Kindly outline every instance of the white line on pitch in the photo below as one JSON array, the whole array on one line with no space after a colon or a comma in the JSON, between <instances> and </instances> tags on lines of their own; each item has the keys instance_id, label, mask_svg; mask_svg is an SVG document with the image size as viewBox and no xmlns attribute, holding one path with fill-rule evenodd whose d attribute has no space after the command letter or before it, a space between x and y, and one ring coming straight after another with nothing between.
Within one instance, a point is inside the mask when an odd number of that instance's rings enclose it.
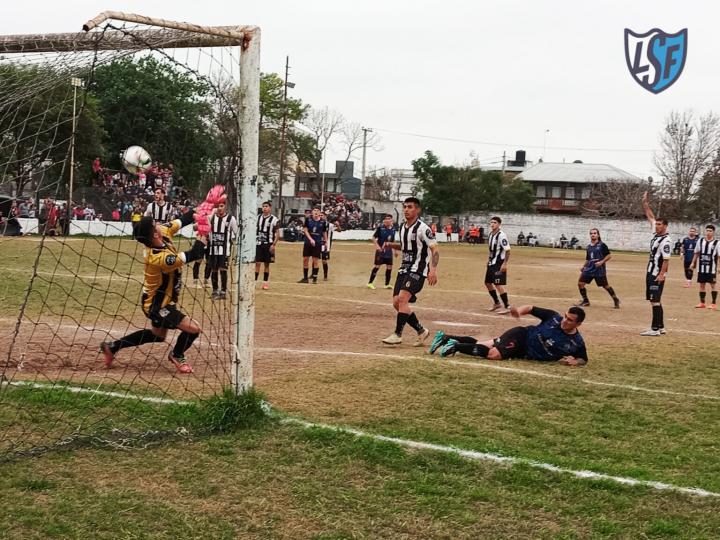
<instances>
[{"instance_id":1,"label":"white line on pitch","mask_svg":"<svg viewBox=\"0 0 720 540\"><path fill-rule=\"evenodd\" d=\"M584 470L578 471L528 459L463 449L454 447L368 433L356 429L311 422L294 418L285 418L282 422L302 426L306 428L317 428L326 429L341 433L347 433L363 438L367 438L378 441L387 442L412 449L433 451L457 455L475 461L486 461L494 463L514 465L524 465L554 473L570 475L579 479L600 480L631 486L647 487L657 490L670 491L702 497L720 497L720 493L708 491L700 488L679 486L662 482L636 479L629 477L616 476Z\"/></svg>"},{"instance_id":2,"label":"white line on pitch","mask_svg":"<svg viewBox=\"0 0 720 540\"><path fill-rule=\"evenodd\" d=\"M472 460L514 465L520 464L547 471L562 474L568 474L580 479L601 480L609 481L625 485L647 487L658 490L671 491L703 497L720 497L720 493L716 493L699 488L678 486L661 482L636 479L609 475L592 471L578 471L523 458L506 456L417 441L368 433L350 428L314 423L291 417L284 417L281 422L298 425L308 428L322 428L384 442L388 442L409 448L420 450L426 450L454 454ZM69 391L75 393L84 393L144 401L155 403L188 405L192 402L138 395L104 391L79 387L71 387L59 385L52 385L21 381L1 384Z\"/></svg>"},{"instance_id":3,"label":"white line on pitch","mask_svg":"<svg viewBox=\"0 0 720 540\"><path fill-rule=\"evenodd\" d=\"M470 323L454 322L448 321L433 321L434 324L447 326L460 327L482 327L487 325L485 325Z\"/></svg>"},{"instance_id":4,"label":"white line on pitch","mask_svg":"<svg viewBox=\"0 0 720 540\"><path fill-rule=\"evenodd\" d=\"M559 380L620 389L632 391L709 400L720 400L720 396L695 393L678 392L664 389L643 387L634 385L614 383L581 378L576 378L533 370L491 364L480 361L470 362L445 358L441 359L430 355L422 356L344 351L328 351L282 348L256 348L257 351L274 352L283 352L293 354L348 356L384 358L402 360L420 360L433 363L444 364L449 364L466 367L487 369Z\"/></svg>"}]
</instances>

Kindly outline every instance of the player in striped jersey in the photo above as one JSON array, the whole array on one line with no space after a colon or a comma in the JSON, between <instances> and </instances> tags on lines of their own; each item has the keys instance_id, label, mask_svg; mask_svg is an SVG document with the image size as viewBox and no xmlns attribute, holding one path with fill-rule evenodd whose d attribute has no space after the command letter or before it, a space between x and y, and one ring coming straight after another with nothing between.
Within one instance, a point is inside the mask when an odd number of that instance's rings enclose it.
<instances>
[{"instance_id":1,"label":"player in striped jersey","mask_svg":"<svg viewBox=\"0 0 720 540\"><path fill-rule=\"evenodd\" d=\"M507 237L504 232L500 228L502 221L501 217L495 216L490 219L490 227L491 231L488 237L489 256L485 278L485 285L493 301L493 305L487 311L496 311L500 314L506 314L510 312L510 306L505 286L507 282L507 266L510 256L510 245Z\"/></svg>"},{"instance_id":2,"label":"player in striped jersey","mask_svg":"<svg viewBox=\"0 0 720 540\"><path fill-rule=\"evenodd\" d=\"M321 258L323 270L323 279L325 282L328 278L330 254L330 251L332 247L333 235L336 230L336 226L327 219L325 212L320 212L321 219L326 222L327 236L327 242L323 242L321 249Z\"/></svg>"},{"instance_id":3,"label":"player in striped jersey","mask_svg":"<svg viewBox=\"0 0 720 540\"><path fill-rule=\"evenodd\" d=\"M715 226L709 223L705 229L705 236L697 241L694 248L694 255L691 265L691 269L695 269L699 262L697 280L699 284L700 292L699 290L700 303L694 307L699 308L705 308L706 290L706 284L709 283L711 287L711 295L712 301L709 308L715 311L717 302L716 280L718 255L720 255L720 241L714 237L715 231Z\"/></svg>"},{"instance_id":4,"label":"player in striped jersey","mask_svg":"<svg viewBox=\"0 0 720 540\"><path fill-rule=\"evenodd\" d=\"M212 299L226 299L228 260L231 249L231 243L238 231L237 223L234 217L227 214L226 202L220 202L216 208L216 212L209 218L210 226L210 235L208 247L209 251L209 257L208 262L211 269ZM218 273L220 274L221 288L218 288Z\"/></svg>"},{"instance_id":5,"label":"player in striped jersey","mask_svg":"<svg viewBox=\"0 0 720 540\"><path fill-rule=\"evenodd\" d=\"M659 336L666 333L664 326L664 315L661 298L672 251L672 243L667 233L668 223L667 219L656 218L650 207L646 191L642 198L643 207L647 218L654 228L655 232L650 244L650 254L646 272L646 298L652 305L652 323L649 329L641 332L640 336Z\"/></svg>"},{"instance_id":6,"label":"player in striped jersey","mask_svg":"<svg viewBox=\"0 0 720 540\"><path fill-rule=\"evenodd\" d=\"M264 268L262 289L265 290L269 289L270 264L274 262L276 245L278 240L278 235L277 233L279 222L277 217L271 214L271 202L267 201L262 204L262 212L257 219L257 228L255 279L257 282L261 263L264 264Z\"/></svg>"},{"instance_id":7,"label":"player in striped jersey","mask_svg":"<svg viewBox=\"0 0 720 540\"><path fill-rule=\"evenodd\" d=\"M393 294L393 306L397 312L395 331L381 342L390 345L396 345L402 343L402 332L407 323L417 332L417 338L413 345L418 347L423 345L430 332L421 325L409 304L415 302L416 296L422 289L426 278L429 285L434 286L437 282L437 269L440 255L438 250L437 241L432 231L419 217L421 208L420 201L414 197L404 199L403 210L405 221L399 231L399 242L387 242L386 246L398 250L402 250L402 262L397 276Z\"/></svg>"},{"instance_id":8,"label":"player in striped jersey","mask_svg":"<svg viewBox=\"0 0 720 540\"><path fill-rule=\"evenodd\" d=\"M165 190L161 187L155 188L154 197L154 201L148 204L144 216L152 217L156 222L165 223L170 220L170 204L165 199Z\"/></svg>"}]
</instances>

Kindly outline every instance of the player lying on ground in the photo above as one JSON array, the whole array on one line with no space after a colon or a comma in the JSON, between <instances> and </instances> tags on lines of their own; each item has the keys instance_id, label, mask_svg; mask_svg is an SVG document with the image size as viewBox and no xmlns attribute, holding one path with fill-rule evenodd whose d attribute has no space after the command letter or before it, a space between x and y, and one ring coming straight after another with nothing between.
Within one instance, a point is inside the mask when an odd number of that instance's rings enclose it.
<instances>
[{"instance_id":1,"label":"player lying on ground","mask_svg":"<svg viewBox=\"0 0 720 540\"><path fill-rule=\"evenodd\" d=\"M139 330L114 341L101 343L101 349L106 367L111 368L116 353L123 348L138 346L147 343L164 342L168 329L177 329L181 330L174 348L167 359L182 373L192 373L192 367L187 362L184 355L201 332L199 324L188 316L179 311L176 305L181 286L181 269L183 265L201 259L204 255L207 238L199 236L190 250L179 254L171 239L183 227L193 222L193 212L189 211L180 218L165 225L158 224L151 216L146 216L141 219L136 230L136 240L146 246L145 255L144 281L141 305L143 312L151 322L151 329Z\"/></svg>"},{"instance_id":2,"label":"player lying on ground","mask_svg":"<svg viewBox=\"0 0 720 540\"><path fill-rule=\"evenodd\" d=\"M510 312L513 317L518 318L523 315L530 314L540 319L541 323L534 326L519 326L509 329L499 337L481 342L471 336L451 336L437 331L429 350L431 355L440 348L440 356L445 357L459 353L486 358L492 360L501 360L513 358L523 358L547 362L556 361L564 365L575 366L586 365L588 358L583 338L577 329L582 323L585 317L584 309L576 306L570 307L564 315L552 310L526 305L517 308L512 307Z\"/></svg>"}]
</instances>

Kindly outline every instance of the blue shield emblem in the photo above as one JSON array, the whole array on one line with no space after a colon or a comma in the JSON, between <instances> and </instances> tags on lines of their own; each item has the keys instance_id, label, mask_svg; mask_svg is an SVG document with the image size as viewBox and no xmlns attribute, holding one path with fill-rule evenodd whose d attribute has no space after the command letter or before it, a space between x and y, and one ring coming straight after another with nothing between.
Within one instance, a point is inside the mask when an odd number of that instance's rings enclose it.
<instances>
[{"instance_id":1,"label":"blue shield emblem","mask_svg":"<svg viewBox=\"0 0 720 540\"><path fill-rule=\"evenodd\" d=\"M651 92L657 94L668 88L676 82L683 70L687 54L687 28L673 34L668 34L659 29L655 28L643 34L636 33L626 27L624 37L626 62L632 76L642 87Z\"/></svg>"}]
</instances>

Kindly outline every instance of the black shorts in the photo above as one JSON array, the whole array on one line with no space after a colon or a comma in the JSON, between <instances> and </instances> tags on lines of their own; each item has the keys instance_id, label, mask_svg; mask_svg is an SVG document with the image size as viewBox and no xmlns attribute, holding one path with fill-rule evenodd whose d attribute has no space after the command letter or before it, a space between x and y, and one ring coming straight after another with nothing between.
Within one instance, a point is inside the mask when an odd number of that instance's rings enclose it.
<instances>
[{"instance_id":1,"label":"black shorts","mask_svg":"<svg viewBox=\"0 0 720 540\"><path fill-rule=\"evenodd\" d=\"M393 292L393 296L396 296L403 290L410 292L412 297L411 302L414 302L416 296L423 288L425 280L424 276L414 273L399 273L397 276Z\"/></svg>"},{"instance_id":2,"label":"black shorts","mask_svg":"<svg viewBox=\"0 0 720 540\"><path fill-rule=\"evenodd\" d=\"M222 270L220 269L226 270L228 267L228 257L225 255L210 255L208 258L208 264L212 270Z\"/></svg>"},{"instance_id":3,"label":"black shorts","mask_svg":"<svg viewBox=\"0 0 720 540\"><path fill-rule=\"evenodd\" d=\"M303 247L303 257L313 257L319 259L321 258L321 245L317 242L315 246L313 246L306 242Z\"/></svg>"},{"instance_id":4,"label":"black shorts","mask_svg":"<svg viewBox=\"0 0 720 540\"><path fill-rule=\"evenodd\" d=\"M698 273L697 278L697 282L700 283L706 283L715 284L716 282L716 274L710 273Z\"/></svg>"},{"instance_id":5,"label":"black shorts","mask_svg":"<svg viewBox=\"0 0 720 540\"><path fill-rule=\"evenodd\" d=\"M505 332L499 337L494 339L494 347L500 352L502 359L517 358L525 358L527 353L527 341L528 327L522 326L518 326L510 329Z\"/></svg>"},{"instance_id":6,"label":"black shorts","mask_svg":"<svg viewBox=\"0 0 720 540\"><path fill-rule=\"evenodd\" d=\"M321 254L321 258L323 261L330 260L330 251L322 251Z\"/></svg>"},{"instance_id":7,"label":"black shorts","mask_svg":"<svg viewBox=\"0 0 720 540\"><path fill-rule=\"evenodd\" d=\"M274 252L270 251L271 244L264 243L256 245L256 263L274 263L275 259Z\"/></svg>"},{"instance_id":8,"label":"black shorts","mask_svg":"<svg viewBox=\"0 0 720 540\"><path fill-rule=\"evenodd\" d=\"M147 318L151 320L151 325L155 328L176 329L185 316L185 314L178 310L174 304L170 304L164 307L146 314Z\"/></svg>"},{"instance_id":9,"label":"black shorts","mask_svg":"<svg viewBox=\"0 0 720 540\"><path fill-rule=\"evenodd\" d=\"M374 265L377 266L384 265L388 265L392 266L393 262L393 255L391 251L389 254L381 250L376 250L374 260Z\"/></svg>"},{"instance_id":10,"label":"black shorts","mask_svg":"<svg viewBox=\"0 0 720 540\"><path fill-rule=\"evenodd\" d=\"M693 275L693 270L691 266L692 261L683 260L684 273L687 280L691 280Z\"/></svg>"},{"instance_id":11,"label":"black shorts","mask_svg":"<svg viewBox=\"0 0 720 540\"><path fill-rule=\"evenodd\" d=\"M595 280L596 285L599 287L603 287L608 286L607 276L605 275L598 276L585 273L581 273L579 281L583 283L588 284Z\"/></svg>"},{"instance_id":12,"label":"black shorts","mask_svg":"<svg viewBox=\"0 0 720 540\"><path fill-rule=\"evenodd\" d=\"M660 302L664 286L664 282L656 282L655 277L649 274L646 274L646 300L653 302Z\"/></svg>"},{"instance_id":13,"label":"black shorts","mask_svg":"<svg viewBox=\"0 0 720 540\"><path fill-rule=\"evenodd\" d=\"M506 285L507 281L507 272L501 272L500 269L503 264L496 264L488 266L486 271L484 283L491 283L497 285Z\"/></svg>"}]
</instances>

